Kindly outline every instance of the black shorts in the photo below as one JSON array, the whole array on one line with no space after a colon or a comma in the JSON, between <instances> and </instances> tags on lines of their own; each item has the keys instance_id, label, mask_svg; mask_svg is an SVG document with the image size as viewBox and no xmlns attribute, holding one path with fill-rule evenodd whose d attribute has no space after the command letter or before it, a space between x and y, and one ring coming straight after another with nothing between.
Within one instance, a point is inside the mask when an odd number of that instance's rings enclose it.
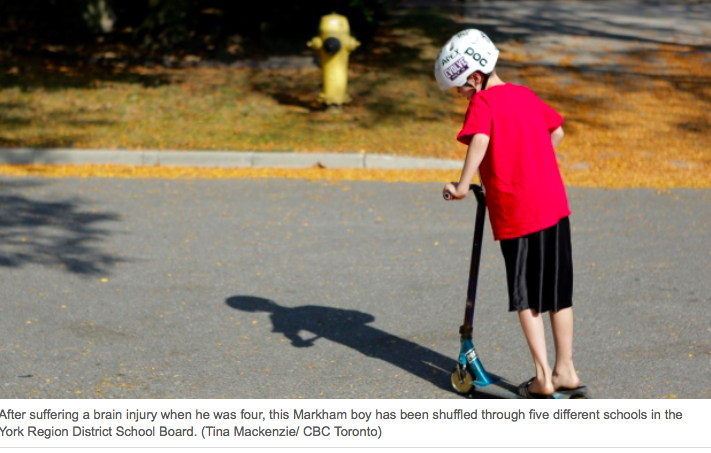
<instances>
[{"instance_id":1,"label":"black shorts","mask_svg":"<svg viewBox=\"0 0 711 453\"><path fill-rule=\"evenodd\" d=\"M529 308L541 313L551 310L555 312L572 306L573 280L573 269L570 224L569 218L565 217L554 226L522 237L499 241L505 262L509 297L509 311L521 311Z\"/></svg>"}]
</instances>

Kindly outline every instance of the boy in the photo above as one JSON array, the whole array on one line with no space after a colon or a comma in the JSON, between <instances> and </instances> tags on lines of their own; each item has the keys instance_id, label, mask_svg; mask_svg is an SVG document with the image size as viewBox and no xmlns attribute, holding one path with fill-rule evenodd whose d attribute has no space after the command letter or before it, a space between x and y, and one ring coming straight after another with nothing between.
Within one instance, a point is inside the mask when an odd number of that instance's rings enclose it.
<instances>
[{"instance_id":1,"label":"boy","mask_svg":"<svg viewBox=\"0 0 711 453\"><path fill-rule=\"evenodd\" d=\"M573 278L568 202L554 151L563 138L563 118L527 88L502 82L494 69L500 53L485 33L471 28L456 34L442 48L435 63L435 77L442 90L456 88L459 94L470 100L463 127L456 139L469 146L459 183L447 184L442 192L446 199L459 200L465 198L474 175L478 171L485 192L494 239L499 241L506 266L510 311L517 311L535 365L536 375L519 386L518 394L526 398L546 398L555 392L584 394L573 364L573 321L572 300ZM555 344L556 360L552 370L548 362L542 314L549 311Z\"/></svg>"}]
</instances>

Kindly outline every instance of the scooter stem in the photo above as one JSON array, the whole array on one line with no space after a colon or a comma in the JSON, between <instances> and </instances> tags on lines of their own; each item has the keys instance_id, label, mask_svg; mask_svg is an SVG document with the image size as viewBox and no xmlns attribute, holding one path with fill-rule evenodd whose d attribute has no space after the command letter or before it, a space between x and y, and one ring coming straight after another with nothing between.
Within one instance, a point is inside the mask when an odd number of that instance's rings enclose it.
<instances>
[{"instance_id":1,"label":"scooter stem","mask_svg":"<svg viewBox=\"0 0 711 453\"><path fill-rule=\"evenodd\" d=\"M470 370L474 375L473 385L483 387L493 383L497 380L486 372L477 354L472 340L473 322L482 244L486 207L483 189L478 185L470 185L470 189L474 194L477 201L477 207L474 238L471 257L469 281L466 306L464 319L464 323L460 328L460 349L459 364L456 371L459 375L459 380L463 383L466 368Z\"/></svg>"},{"instance_id":2,"label":"scooter stem","mask_svg":"<svg viewBox=\"0 0 711 453\"><path fill-rule=\"evenodd\" d=\"M473 243L470 267L469 283L467 293L467 300L463 326L460 327L461 339L471 339L477 287L483 236L484 224L486 212L485 196L481 186L472 184L469 189L474 193L477 203L477 208L475 224L475 231Z\"/></svg>"}]
</instances>

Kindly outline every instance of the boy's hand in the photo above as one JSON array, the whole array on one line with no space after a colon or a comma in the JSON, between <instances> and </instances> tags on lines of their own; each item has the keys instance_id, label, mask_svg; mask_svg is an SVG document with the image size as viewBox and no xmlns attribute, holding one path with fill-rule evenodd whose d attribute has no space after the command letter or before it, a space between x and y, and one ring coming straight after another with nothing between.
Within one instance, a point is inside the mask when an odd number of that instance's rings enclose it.
<instances>
[{"instance_id":1,"label":"boy's hand","mask_svg":"<svg viewBox=\"0 0 711 453\"><path fill-rule=\"evenodd\" d=\"M443 198L448 201L455 200L460 200L466 197L467 191L462 194L459 193L458 189L459 183L449 183L444 187L443 192Z\"/></svg>"}]
</instances>

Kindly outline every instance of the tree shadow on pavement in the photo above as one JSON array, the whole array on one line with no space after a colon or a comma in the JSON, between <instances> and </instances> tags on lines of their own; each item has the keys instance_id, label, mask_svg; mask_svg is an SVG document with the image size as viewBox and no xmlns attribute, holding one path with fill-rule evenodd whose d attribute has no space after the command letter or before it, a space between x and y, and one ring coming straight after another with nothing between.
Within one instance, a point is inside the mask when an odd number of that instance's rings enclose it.
<instances>
[{"instance_id":1,"label":"tree shadow on pavement","mask_svg":"<svg viewBox=\"0 0 711 453\"><path fill-rule=\"evenodd\" d=\"M110 234L109 230L102 228L99 224L119 221L119 217L116 213L88 211L84 207L86 202L77 197L56 201L40 200L17 192L21 190L32 190L43 184L38 182L0 180L0 267L17 268L32 264L50 267L58 267L64 271L82 276L87 276L99 274L105 275L118 262L126 259L103 251L97 245Z\"/></svg>"},{"instance_id":2,"label":"tree shadow on pavement","mask_svg":"<svg viewBox=\"0 0 711 453\"><path fill-rule=\"evenodd\" d=\"M291 346L301 348L314 346L314 342L322 338L351 348L367 356L385 361L429 382L445 391L452 392L449 372L457 365L455 360L417 344L368 325L375 320L374 316L359 311L312 305L293 307L283 307L268 299L249 296L234 296L227 299L225 303L232 308L247 312L269 312L273 328L272 332L282 334L291 341ZM312 336L304 338L300 332L306 332Z\"/></svg>"}]
</instances>

